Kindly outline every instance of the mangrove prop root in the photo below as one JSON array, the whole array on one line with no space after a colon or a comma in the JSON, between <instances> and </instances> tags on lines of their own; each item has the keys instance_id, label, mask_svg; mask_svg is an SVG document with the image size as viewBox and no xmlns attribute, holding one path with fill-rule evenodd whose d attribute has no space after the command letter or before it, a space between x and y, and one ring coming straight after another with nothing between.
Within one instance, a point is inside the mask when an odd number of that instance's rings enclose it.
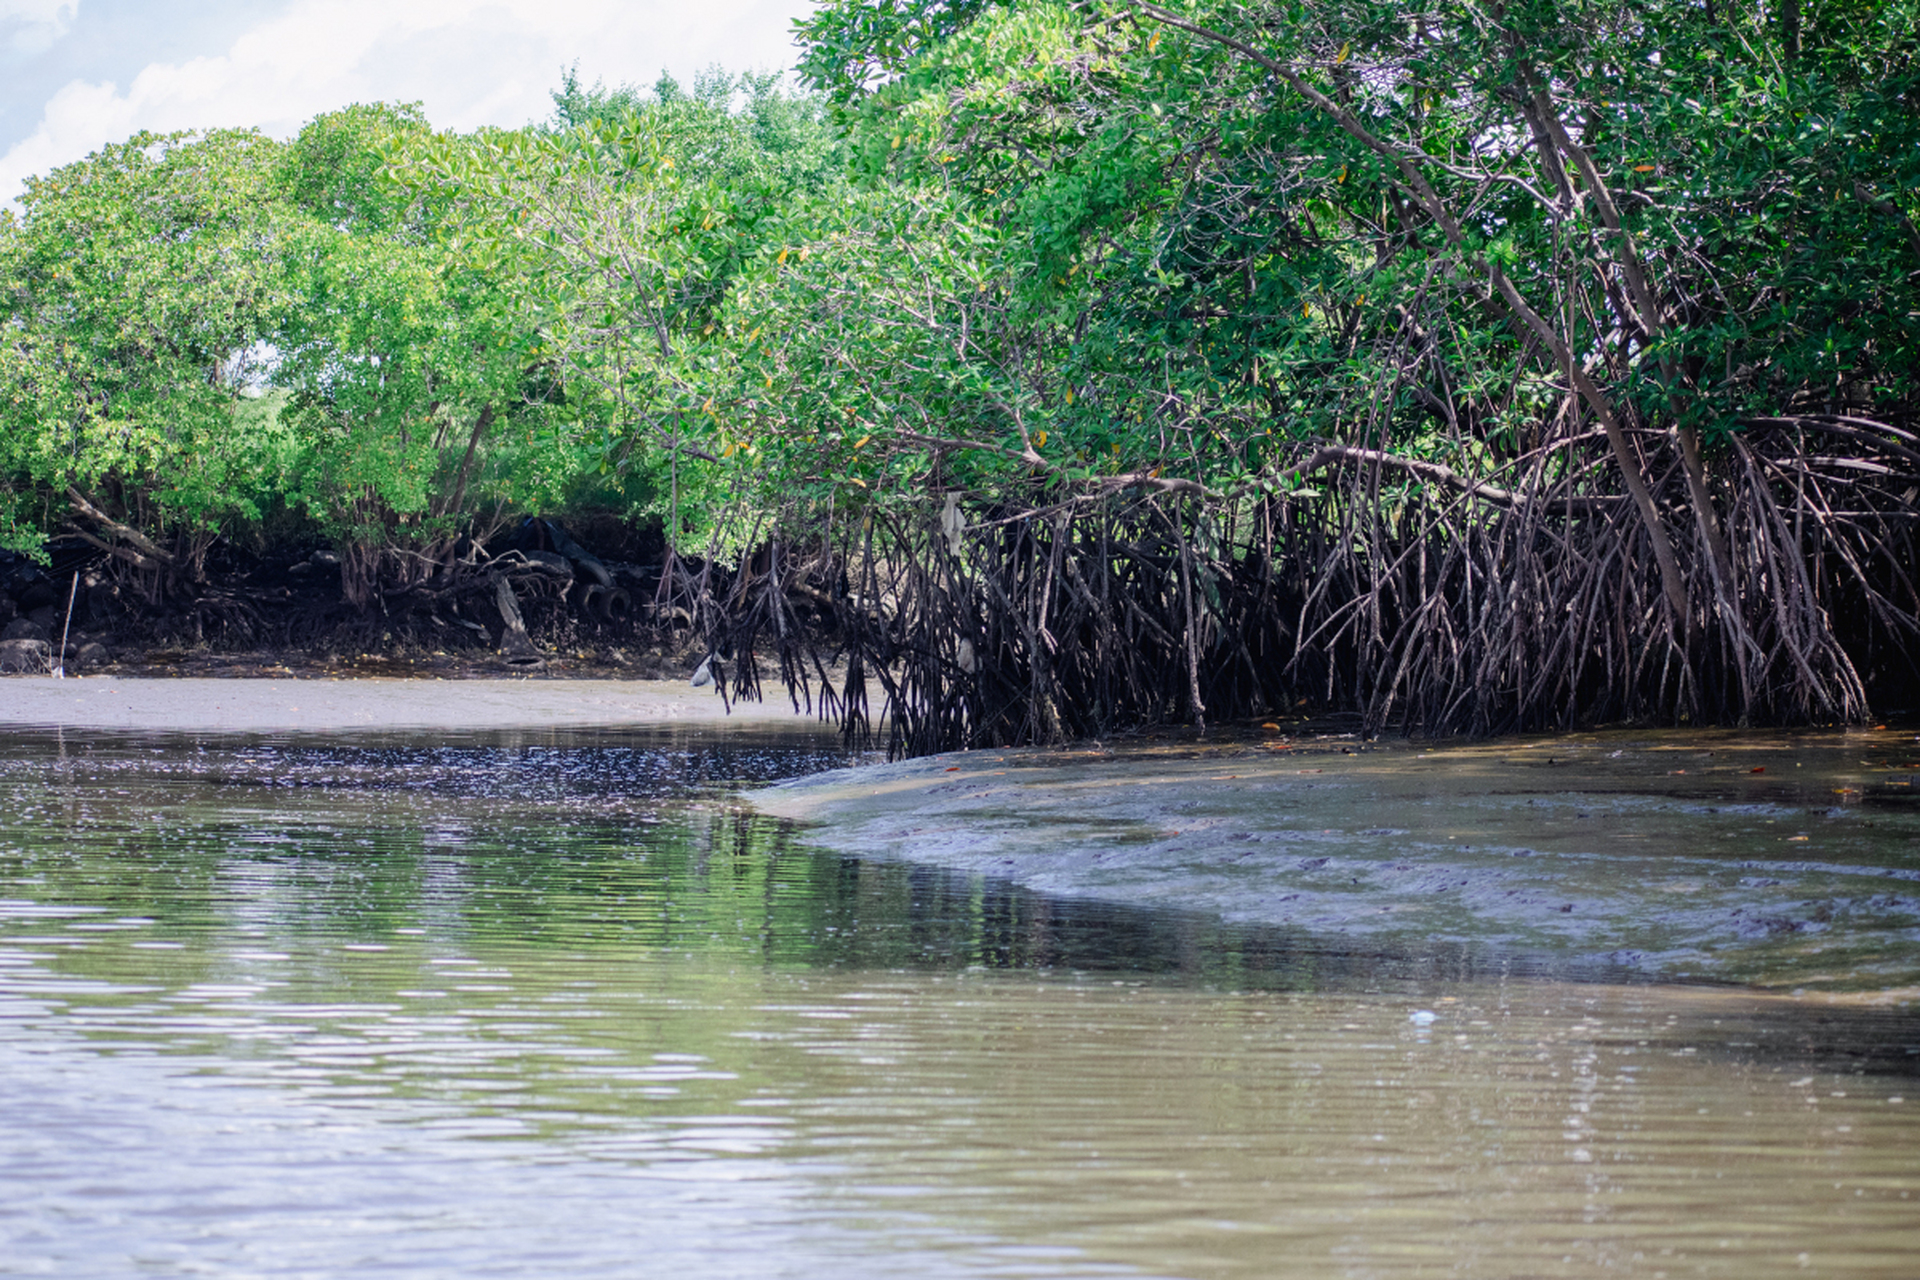
<instances>
[{"instance_id":1,"label":"mangrove prop root","mask_svg":"<svg viewBox=\"0 0 1920 1280\"><path fill-rule=\"evenodd\" d=\"M1906 432L1859 420L1767 419L1721 445L1697 475L1653 432L1640 432L1662 528L1689 588L1679 610L1638 505L1606 490L1610 441L1590 433L1507 461L1498 474L1465 485L1447 468L1409 468L1368 450L1306 449L1290 478L1318 470L1316 489L1203 496L1162 487L1063 495L1055 488L955 503L947 493L870 515L858 533L831 534L807 565L789 568L786 548L765 548L720 597L697 603L718 651L734 655L732 695L757 696L754 647L778 653L782 682L800 703L838 720L856 742L878 736L865 694L870 679L884 692L884 741L892 754L1065 741L1145 726L1240 719L1298 708L1350 713L1363 731L1484 734L1625 720L1695 724L1851 722L1867 717L1870 677L1910 690L1920 685L1920 607L1914 551L1920 473ZM815 696L826 675L793 603L831 596L846 681ZM1718 528L1694 528L1705 474ZM1846 457L1824 457L1815 446L1822 433L1847 438Z\"/></svg>"},{"instance_id":2,"label":"mangrove prop root","mask_svg":"<svg viewBox=\"0 0 1920 1280\"><path fill-rule=\"evenodd\" d=\"M771 674L797 709L837 722L853 745L904 755L1094 738L1153 725L1201 726L1297 711L1344 714L1363 732L1488 734L1609 722L1789 724L1862 720L1877 689L1910 701L1920 690L1920 439L1901 426L1834 414L1761 418L1704 452L1696 475L1668 434L1639 428L1632 436L1688 593L1677 611L1640 507L1622 493L1606 433L1578 427L1503 461L1411 465L1381 449L1304 444L1262 483L1225 491L1163 485L1072 484L1043 472L990 493L935 489L815 523L761 521L737 564L673 553L622 587L558 577L514 552L491 558L470 538L395 557L361 581L369 633L459 638L468 612L499 613L506 660L538 657L528 622L557 643L577 625L650 639L666 652L704 655L723 697L759 699ZM260 634L268 623L251 601L203 589L181 621L187 638ZM144 595L150 576L121 558L105 565ZM1703 475L1717 529L1698 528Z\"/></svg>"}]
</instances>

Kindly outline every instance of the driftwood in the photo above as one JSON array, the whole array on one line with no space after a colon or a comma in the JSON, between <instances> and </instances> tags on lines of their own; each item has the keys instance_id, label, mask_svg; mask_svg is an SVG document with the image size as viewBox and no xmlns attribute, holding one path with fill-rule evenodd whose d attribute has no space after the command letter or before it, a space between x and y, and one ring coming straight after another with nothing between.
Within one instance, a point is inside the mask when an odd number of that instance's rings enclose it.
<instances>
[{"instance_id":1,"label":"driftwood","mask_svg":"<svg viewBox=\"0 0 1920 1280\"><path fill-rule=\"evenodd\" d=\"M110 538L101 538L77 524L70 523L71 531L94 547L123 559L138 569L154 571L176 563L176 557L136 529L109 516L77 489L68 487L68 498L74 512L99 526Z\"/></svg>"},{"instance_id":2,"label":"driftwood","mask_svg":"<svg viewBox=\"0 0 1920 1280\"><path fill-rule=\"evenodd\" d=\"M528 634L514 590L505 574L495 573L492 577L495 604L504 623L499 644L500 652L508 661L517 665L532 665L542 661L541 655Z\"/></svg>"}]
</instances>

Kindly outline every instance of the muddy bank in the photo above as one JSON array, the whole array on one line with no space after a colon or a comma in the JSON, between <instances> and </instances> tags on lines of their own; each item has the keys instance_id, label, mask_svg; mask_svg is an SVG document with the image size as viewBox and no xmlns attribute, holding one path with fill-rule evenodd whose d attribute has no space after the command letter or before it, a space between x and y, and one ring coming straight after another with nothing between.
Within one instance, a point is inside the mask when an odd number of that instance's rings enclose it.
<instances>
[{"instance_id":1,"label":"muddy bank","mask_svg":"<svg viewBox=\"0 0 1920 1280\"><path fill-rule=\"evenodd\" d=\"M912 860L1004 878L1047 892L1206 912L1230 921L1285 930L1304 947L1451 955L1563 972L1630 972L1666 979L1905 994L1920 982L1920 744L1911 729L1795 733L1631 732L1441 745L1325 737L1071 752L973 752L818 775L752 793L757 808L809 824L808 841L836 853Z\"/></svg>"},{"instance_id":2,"label":"muddy bank","mask_svg":"<svg viewBox=\"0 0 1920 1280\"><path fill-rule=\"evenodd\" d=\"M817 722L795 712L785 699L733 704L732 713L713 689L691 689L685 681L464 679L460 680L382 679L80 678L18 677L0 680L0 725L196 732L293 732L424 728L461 730L711 721L802 726Z\"/></svg>"},{"instance_id":3,"label":"muddy bank","mask_svg":"<svg viewBox=\"0 0 1920 1280\"><path fill-rule=\"evenodd\" d=\"M581 530L602 554L586 550L555 521L526 522L542 536L532 540L524 528L475 553L465 572L382 591L357 605L348 598L341 555L305 543L261 549L218 542L201 567L203 578L164 584L132 576L93 545L68 538L47 544L48 563L0 550L0 673L141 675L312 674L461 675L552 674L670 679L690 673L706 653L685 612L657 608L659 538L618 522L600 520ZM556 539L569 550L565 555L551 549Z\"/></svg>"}]
</instances>

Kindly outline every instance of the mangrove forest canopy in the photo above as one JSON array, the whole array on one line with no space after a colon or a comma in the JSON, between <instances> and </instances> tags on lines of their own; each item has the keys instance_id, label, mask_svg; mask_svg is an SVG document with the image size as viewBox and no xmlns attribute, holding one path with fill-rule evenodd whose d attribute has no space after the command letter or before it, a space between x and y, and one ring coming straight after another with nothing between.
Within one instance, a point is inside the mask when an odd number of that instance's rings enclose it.
<instances>
[{"instance_id":1,"label":"mangrove forest canopy","mask_svg":"<svg viewBox=\"0 0 1920 1280\"><path fill-rule=\"evenodd\" d=\"M642 585L577 558L568 591L601 624L648 628L697 647L733 694L758 693L757 655L855 734L880 726L903 752L1033 742L1309 707L1357 714L1371 731L1486 732L1632 719L1669 723L1842 722L1920 703L1920 0L1378 2L827 0L799 23L795 72L610 88L563 77L551 119L524 129L441 133L410 105L347 106L283 142L244 129L136 137L34 180L0 226L0 539L18 550L81 543L132 600L169 601L200 628L244 636L260 619L209 567L229 547L270 559L325 546L340 565L340 608L397 630L451 612L511 631L525 531L601 511L659 530Z\"/></svg>"}]
</instances>

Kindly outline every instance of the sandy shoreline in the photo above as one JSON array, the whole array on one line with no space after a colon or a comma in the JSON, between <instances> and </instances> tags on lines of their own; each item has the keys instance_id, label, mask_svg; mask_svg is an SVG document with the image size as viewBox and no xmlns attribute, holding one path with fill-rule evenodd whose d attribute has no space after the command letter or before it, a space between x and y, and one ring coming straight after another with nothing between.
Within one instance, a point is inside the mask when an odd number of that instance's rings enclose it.
<instances>
[{"instance_id":1,"label":"sandy shoreline","mask_svg":"<svg viewBox=\"0 0 1920 1280\"><path fill-rule=\"evenodd\" d=\"M794 712L784 697L756 704L735 702L731 713L713 689L693 689L683 681L611 680L252 679L84 677L80 678L17 677L0 680L0 726L199 732L319 732L429 728L466 730L649 723L717 722L804 727L818 722Z\"/></svg>"}]
</instances>

